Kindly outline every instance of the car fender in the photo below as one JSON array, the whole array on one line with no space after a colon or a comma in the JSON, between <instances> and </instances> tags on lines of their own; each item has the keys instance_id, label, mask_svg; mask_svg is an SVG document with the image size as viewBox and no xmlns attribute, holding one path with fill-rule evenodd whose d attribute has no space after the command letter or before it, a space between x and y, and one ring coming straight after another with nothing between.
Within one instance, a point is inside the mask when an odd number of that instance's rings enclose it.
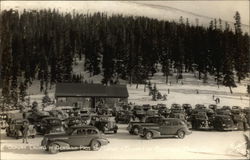
<instances>
[{"instance_id":1,"label":"car fender","mask_svg":"<svg viewBox=\"0 0 250 160\"><path fill-rule=\"evenodd\" d=\"M159 131L151 129L147 129L143 132L145 133L148 132L152 132L153 136L156 137L160 137L161 133Z\"/></svg>"},{"instance_id":2,"label":"car fender","mask_svg":"<svg viewBox=\"0 0 250 160\"><path fill-rule=\"evenodd\" d=\"M99 142L101 145L102 146L108 144L109 142L107 139L103 138L95 137L97 138L94 138L91 140L89 145L91 145L92 142L95 141Z\"/></svg>"},{"instance_id":3,"label":"car fender","mask_svg":"<svg viewBox=\"0 0 250 160\"><path fill-rule=\"evenodd\" d=\"M184 131L186 135L187 133L187 129L184 127L182 127L178 129L176 133L177 135L179 131Z\"/></svg>"},{"instance_id":4,"label":"car fender","mask_svg":"<svg viewBox=\"0 0 250 160\"><path fill-rule=\"evenodd\" d=\"M60 148L64 147L62 148L68 148L66 147L70 148L70 145L66 142L62 140L50 140L48 144L48 145L52 143L58 144L60 147Z\"/></svg>"},{"instance_id":5,"label":"car fender","mask_svg":"<svg viewBox=\"0 0 250 160\"><path fill-rule=\"evenodd\" d=\"M140 128L140 125L138 124L136 124L132 126L131 129L138 128Z\"/></svg>"},{"instance_id":6,"label":"car fender","mask_svg":"<svg viewBox=\"0 0 250 160\"><path fill-rule=\"evenodd\" d=\"M17 130L16 132L19 137L22 137L22 133L21 130Z\"/></svg>"},{"instance_id":7,"label":"car fender","mask_svg":"<svg viewBox=\"0 0 250 160\"><path fill-rule=\"evenodd\" d=\"M93 141L97 141L102 145L103 145L102 142L101 138L93 138L90 142L89 147Z\"/></svg>"}]
</instances>

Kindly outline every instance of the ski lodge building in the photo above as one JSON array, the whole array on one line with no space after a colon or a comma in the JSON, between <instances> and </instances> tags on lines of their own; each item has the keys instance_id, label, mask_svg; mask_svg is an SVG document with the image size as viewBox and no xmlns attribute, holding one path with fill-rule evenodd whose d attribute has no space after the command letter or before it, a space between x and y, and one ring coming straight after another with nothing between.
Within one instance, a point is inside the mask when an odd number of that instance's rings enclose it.
<instances>
[{"instance_id":1,"label":"ski lodge building","mask_svg":"<svg viewBox=\"0 0 250 160\"><path fill-rule=\"evenodd\" d=\"M119 105L120 104L127 104L129 95L128 92L126 85L114 85L106 86L101 84L97 84L75 83L59 83L56 85L55 96L56 102L56 106L68 106L84 108L95 108L99 105L107 107L115 107Z\"/></svg>"}]
</instances>

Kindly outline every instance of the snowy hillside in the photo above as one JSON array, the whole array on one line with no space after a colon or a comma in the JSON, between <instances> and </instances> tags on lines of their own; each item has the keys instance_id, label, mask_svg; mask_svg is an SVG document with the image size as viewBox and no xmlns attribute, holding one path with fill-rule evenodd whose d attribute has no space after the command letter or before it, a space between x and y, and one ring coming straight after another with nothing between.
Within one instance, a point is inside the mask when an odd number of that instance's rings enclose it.
<instances>
[{"instance_id":1,"label":"snowy hillside","mask_svg":"<svg viewBox=\"0 0 250 160\"><path fill-rule=\"evenodd\" d=\"M128 89L129 93L129 102L137 104L154 104L163 103L169 106L173 103L177 103L181 104L188 103L194 106L196 104L204 104L206 105L211 104L215 104L215 101L213 99L213 94L215 98L220 98L220 102L219 106L223 106L223 105L247 107L249 106L249 98L247 94L247 84L250 80L248 78L242 81L241 84L237 84L237 88L233 88L233 94L231 94L229 88L224 86L217 86L216 83L212 77L208 77L208 83L203 84L203 81L198 79L194 77L194 74L188 73L183 73L183 79L176 84L175 73L171 76L169 76L169 81L171 83L165 84L165 78L161 72L159 72L149 79L152 84L156 84L157 89L163 94L167 94L167 101L162 101L160 100L156 101L152 101L152 97L149 95L149 91L148 87L144 93L144 85L140 84L137 90L135 84L130 85L124 80L119 80L123 84L127 84ZM86 71L84 71L84 59L76 61L78 62L73 66L73 74L81 74L87 82L100 83L103 78L102 74L92 76ZM28 93L29 93L32 100L41 101L43 94L39 92L39 81L34 81L32 86L28 89ZM54 97L54 85L49 92L50 97ZM170 92L168 95L168 88Z\"/></svg>"}]
</instances>

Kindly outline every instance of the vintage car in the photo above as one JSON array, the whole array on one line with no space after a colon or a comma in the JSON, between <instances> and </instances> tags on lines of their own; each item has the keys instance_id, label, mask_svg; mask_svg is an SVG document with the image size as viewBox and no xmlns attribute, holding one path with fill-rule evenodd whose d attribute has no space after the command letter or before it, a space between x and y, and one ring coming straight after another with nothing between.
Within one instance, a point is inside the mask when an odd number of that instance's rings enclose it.
<instances>
[{"instance_id":1,"label":"vintage car","mask_svg":"<svg viewBox=\"0 0 250 160\"><path fill-rule=\"evenodd\" d=\"M222 106L223 107L220 109L225 110L231 111L231 107L229 106Z\"/></svg>"},{"instance_id":2,"label":"vintage car","mask_svg":"<svg viewBox=\"0 0 250 160\"><path fill-rule=\"evenodd\" d=\"M58 118L54 117L46 117L42 119L40 123L36 124L36 128L37 132L38 132L43 135L46 134L58 132L64 132L62 125L62 121Z\"/></svg>"},{"instance_id":3,"label":"vintage car","mask_svg":"<svg viewBox=\"0 0 250 160\"><path fill-rule=\"evenodd\" d=\"M210 129L209 124L209 119L206 112L198 112L196 113L191 115L191 121L193 130L194 129Z\"/></svg>"},{"instance_id":4,"label":"vintage car","mask_svg":"<svg viewBox=\"0 0 250 160\"><path fill-rule=\"evenodd\" d=\"M183 104L182 107L185 111L186 115L191 115L192 113L192 108L191 104Z\"/></svg>"},{"instance_id":5,"label":"vintage car","mask_svg":"<svg viewBox=\"0 0 250 160\"><path fill-rule=\"evenodd\" d=\"M248 124L249 127L250 125L250 113L246 113L245 115L247 124Z\"/></svg>"},{"instance_id":6,"label":"vintage car","mask_svg":"<svg viewBox=\"0 0 250 160\"><path fill-rule=\"evenodd\" d=\"M100 149L102 145L106 145L110 142L98 131L98 129L93 126L83 126L79 127L74 127L68 132L66 132L62 134L49 134L45 135L41 143L41 144L45 149L45 150L50 152L51 154L55 154L62 150L83 149L87 148L85 147L90 147L91 150L96 151Z\"/></svg>"},{"instance_id":7,"label":"vintage car","mask_svg":"<svg viewBox=\"0 0 250 160\"><path fill-rule=\"evenodd\" d=\"M7 124L8 118L8 114L7 113L3 113L1 114L0 115L0 125L1 129L6 129L8 126L8 122Z\"/></svg>"},{"instance_id":8,"label":"vintage car","mask_svg":"<svg viewBox=\"0 0 250 160\"><path fill-rule=\"evenodd\" d=\"M245 107L243 110L244 113L246 114L250 114L250 107Z\"/></svg>"},{"instance_id":9,"label":"vintage car","mask_svg":"<svg viewBox=\"0 0 250 160\"><path fill-rule=\"evenodd\" d=\"M210 104L208 107L208 108L213 110L214 111L219 107L215 104Z\"/></svg>"},{"instance_id":10,"label":"vintage car","mask_svg":"<svg viewBox=\"0 0 250 160\"><path fill-rule=\"evenodd\" d=\"M207 108L205 105L201 104L196 104L195 107L195 109L201 109L202 110Z\"/></svg>"},{"instance_id":11,"label":"vintage car","mask_svg":"<svg viewBox=\"0 0 250 160\"><path fill-rule=\"evenodd\" d=\"M144 109L143 110L142 106L140 106L136 105L136 107L135 105L132 111L134 116L141 120L144 116L145 118L146 113Z\"/></svg>"},{"instance_id":12,"label":"vintage car","mask_svg":"<svg viewBox=\"0 0 250 160\"><path fill-rule=\"evenodd\" d=\"M95 122L94 126L104 133L111 133L109 132L117 133L118 127L115 121L112 117L106 116L98 116L98 117Z\"/></svg>"},{"instance_id":13,"label":"vintage car","mask_svg":"<svg viewBox=\"0 0 250 160\"><path fill-rule=\"evenodd\" d=\"M131 135L132 134L137 135L139 132L140 125L141 127L142 125L145 126L155 125L157 122L157 124L161 122L165 117L161 116L146 116L148 117L144 117L144 119L140 122L135 122L137 121L130 122L127 128L127 129Z\"/></svg>"},{"instance_id":14,"label":"vintage car","mask_svg":"<svg viewBox=\"0 0 250 160\"><path fill-rule=\"evenodd\" d=\"M147 111L153 108L152 107L150 104L143 104L142 107L144 111Z\"/></svg>"},{"instance_id":15,"label":"vintage car","mask_svg":"<svg viewBox=\"0 0 250 160\"><path fill-rule=\"evenodd\" d=\"M82 126L85 125L84 122L83 122L81 117L79 116L73 117L75 116L71 117L70 117L65 120L64 121L64 128L68 129L69 128L78 126Z\"/></svg>"},{"instance_id":16,"label":"vintage car","mask_svg":"<svg viewBox=\"0 0 250 160\"><path fill-rule=\"evenodd\" d=\"M9 121L9 125L6 129L6 135L11 137L15 137L17 139L21 137L22 137L22 127L24 123L24 122L29 123L27 119L12 119ZM36 134L36 130L34 126L35 125L29 125L28 136L32 136L30 137L34 138Z\"/></svg>"},{"instance_id":17,"label":"vintage car","mask_svg":"<svg viewBox=\"0 0 250 160\"><path fill-rule=\"evenodd\" d=\"M69 116L71 112L72 114L73 110L73 107L71 106L60 106L56 107L57 110L61 110L61 111Z\"/></svg>"},{"instance_id":18,"label":"vintage car","mask_svg":"<svg viewBox=\"0 0 250 160\"><path fill-rule=\"evenodd\" d=\"M106 107L102 106L98 106L97 109L97 114L102 115L115 115L115 112L113 108Z\"/></svg>"},{"instance_id":19,"label":"vintage car","mask_svg":"<svg viewBox=\"0 0 250 160\"><path fill-rule=\"evenodd\" d=\"M91 119L93 115L89 113L90 114L85 113L87 114L82 114L80 115L82 123L86 125L90 125Z\"/></svg>"},{"instance_id":20,"label":"vintage car","mask_svg":"<svg viewBox=\"0 0 250 160\"><path fill-rule=\"evenodd\" d=\"M245 114L244 116L244 113L237 109L232 109L232 113L231 117L234 123L234 124L238 129L239 130L244 130L244 129L249 127L244 125L247 125L244 123L247 123L247 118Z\"/></svg>"},{"instance_id":21,"label":"vintage car","mask_svg":"<svg viewBox=\"0 0 250 160\"><path fill-rule=\"evenodd\" d=\"M239 106L232 106L232 110L241 110L243 109Z\"/></svg>"},{"instance_id":22,"label":"vintage car","mask_svg":"<svg viewBox=\"0 0 250 160\"><path fill-rule=\"evenodd\" d=\"M135 118L134 117L131 111L123 110L119 111L118 111L115 118L115 120L118 124L119 122L122 123L129 123L131 119Z\"/></svg>"},{"instance_id":23,"label":"vintage car","mask_svg":"<svg viewBox=\"0 0 250 160\"><path fill-rule=\"evenodd\" d=\"M188 128L187 126L182 120L174 118L168 118L166 119L165 119L159 123L154 125L148 126L141 126L139 132L140 137L144 138L148 140L154 138L161 137L165 137L176 136L181 139L185 137L185 135L188 135L192 133Z\"/></svg>"},{"instance_id":24,"label":"vintage car","mask_svg":"<svg viewBox=\"0 0 250 160\"><path fill-rule=\"evenodd\" d=\"M185 110L183 108L180 104L173 103L171 106L170 111L171 109L171 113L185 113Z\"/></svg>"},{"instance_id":25,"label":"vintage car","mask_svg":"<svg viewBox=\"0 0 250 160\"><path fill-rule=\"evenodd\" d=\"M49 112L50 116L59 118L60 120L64 120L68 118L68 114L60 110L50 110Z\"/></svg>"},{"instance_id":26,"label":"vintage car","mask_svg":"<svg viewBox=\"0 0 250 160\"><path fill-rule=\"evenodd\" d=\"M165 106L160 106L158 110L158 115L163 116L166 118L168 117L171 112L170 109L169 109Z\"/></svg>"},{"instance_id":27,"label":"vintage car","mask_svg":"<svg viewBox=\"0 0 250 160\"><path fill-rule=\"evenodd\" d=\"M181 113L171 113L168 118L176 118L181 120L186 123L189 129L193 128L192 127L192 126L191 122L187 121L185 114Z\"/></svg>"},{"instance_id":28,"label":"vintage car","mask_svg":"<svg viewBox=\"0 0 250 160\"><path fill-rule=\"evenodd\" d=\"M235 126L233 121L231 117L227 115L216 115L214 121L213 126L214 124L214 128L215 130L224 131L233 130L237 130L237 127Z\"/></svg>"},{"instance_id":29,"label":"vintage car","mask_svg":"<svg viewBox=\"0 0 250 160\"><path fill-rule=\"evenodd\" d=\"M178 109L182 110L184 108L179 104L174 103L171 105L171 109Z\"/></svg>"},{"instance_id":30,"label":"vintage car","mask_svg":"<svg viewBox=\"0 0 250 160\"><path fill-rule=\"evenodd\" d=\"M218 109L214 112L218 115L227 115L231 116L232 114L231 110L219 109Z\"/></svg>"},{"instance_id":31,"label":"vintage car","mask_svg":"<svg viewBox=\"0 0 250 160\"><path fill-rule=\"evenodd\" d=\"M131 110L132 106L131 108L131 105L122 105L122 110Z\"/></svg>"},{"instance_id":32,"label":"vintage car","mask_svg":"<svg viewBox=\"0 0 250 160\"><path fill-rule=\"evenodd\" d=\"M50 116L49 112L41 111L30 111L28 115L24 116L29 120L30 123L35 125L41 122L42 119L46 117L50 117Z\"/></svg>"},{"instance_id":33,"label":"vintage car","mask_svg":"<svg viewBox=\"0 0 250 160\"><path fill-rule=\"evenodd\" d=\"M152 109L148 109L146 112L146 116L153 116L158 115L158 110Z\"/></svg>"}]
</instances>

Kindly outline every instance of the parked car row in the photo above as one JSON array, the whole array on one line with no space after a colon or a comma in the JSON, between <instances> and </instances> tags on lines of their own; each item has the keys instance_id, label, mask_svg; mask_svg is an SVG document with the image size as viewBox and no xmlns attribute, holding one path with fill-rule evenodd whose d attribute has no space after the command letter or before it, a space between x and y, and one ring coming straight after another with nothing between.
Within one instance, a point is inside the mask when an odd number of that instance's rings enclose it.
<instances>
[{"instance_id":1,"label":"parked car row","mask_svg":"<svg viewBox=\"0 0 250 160\"><path fill-rule=\"evenodd\" d=\"M104 110L104 114L87 112L79 112L79 110L62 110L40 111L25 111L20 119L20 114L16 117L12 115L4 114L0 116L1 120L3 120L7 123L6 127L6 135L17 138L22 137L22 126L24 122L29 124L28 136L34 138L37 134L41 134L44 136L41 144L45 149L47 151L54 154L60 152L58 151L80 148L85 147L95 151L100 149L104 145L110 143L103 134L106 133L117 133L118 129L117 122L129 123L127 129L130 134L139 135L141 138L149 140L154 138L165 137L177 137L181 139L192 133L191 129L199 129L232 130L237 130L248 127L249 122L250 108L241 109L241 107L236 106L230 107L226 106L220 107L213 105L206 106L201 104L198 104L193 107L189 104L172 104L170 108L163 104L159 104L157 105L147 105L128 107L124 110L116 111L111 114L106 114Z\"/></svg>"},{"instance_id":2,"label":"parked car row","mask_svg":"<svg viewBox=\"0 0 250 160\"><path fill-rule=\"evenodd\" d=\"M137 106L131 107L131 110L120 110L116 116L116 121L119 122L129 123L129 132L134 135L134 128L138 135L138 127L134 127L134 124L143 123L154 123L156 122L147 121L147 117L155 117L172 118L176 118L181 120L186 123L189 129L204 129L227 130L240 130L249 129L250 122L249 114L250 116L250 109L246 108L242 109L238 106L229 107L229 106L218 107L217 105L213 105L206 106L202 104L197 104L193 107L189 104L184 104L182 105L174 103L169 109L165 104L160 104L153 106L147 105Z\"/></svg>"}]
</instances>

